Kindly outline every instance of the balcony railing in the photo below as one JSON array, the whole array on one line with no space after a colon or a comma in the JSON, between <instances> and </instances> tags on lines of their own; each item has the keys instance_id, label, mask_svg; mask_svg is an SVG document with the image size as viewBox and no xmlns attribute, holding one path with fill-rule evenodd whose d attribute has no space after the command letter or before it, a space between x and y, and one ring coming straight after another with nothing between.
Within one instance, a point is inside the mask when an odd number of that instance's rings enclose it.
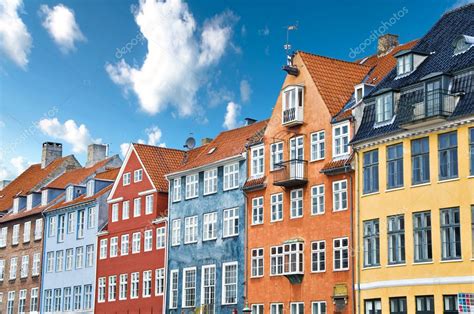
<instances>
[{"instance_id":1,"label":"balcony railing","mask_svg":"<svg viewBox=\"0 0 474 314\"><path fill-rule=\"evenodd\" d=\"M274 185L278 186L289 187L296 187L305 185L307 182L307 160L292 159L294 160L285 161L276 165L280 168L274 172Z\"/></svg>"},{"instance_id":2,"label":"balcony railing","mask_svg":"<svg viewBox=\"0 0 474 314\"><path fill-rule=\"evenodd\" d=\"M449 91L438 89L440 90L435 90L424 93L422 91L418 91L400 96L398 108L398 113L400 116L400 121L403 127L407 128L420 126L420 124L427 124L441 120L442 120L448 117L453 113L456 106L457 97L447 92Z\"/></svg>"},{"instance_id":3,"label":"balcony railing","mask_svg":"<svg viewBox=\"0 0 474 314\"><path fill-rule=\"evenodd\" d=\"M303 123L303 111L302 107L292 107L294 108L290 108L283 111L282 124L284 125L291 126L301 124Z\"/></svg>"}]
</instances>

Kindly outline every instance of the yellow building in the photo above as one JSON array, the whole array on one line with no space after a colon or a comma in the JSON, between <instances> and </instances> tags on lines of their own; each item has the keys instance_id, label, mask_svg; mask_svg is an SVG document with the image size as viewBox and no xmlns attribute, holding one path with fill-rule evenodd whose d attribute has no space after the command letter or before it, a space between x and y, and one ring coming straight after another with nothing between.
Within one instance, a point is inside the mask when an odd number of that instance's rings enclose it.
<instances>
[{"instance_id":1,"label":"yellow building","mask_svg":"<svg viewBox=\"0 0 474 314\"><path fill-rule=\"evenodd\" d=\"M445 14L414 48L397 54L397 66L382 83L373 90L355 110L354 115L361 118L353 144L357 161L356 213L354 221L356 266L355 273L356 307L358 313L453 313L474 311L474 299L471 308L463 306L464 296L459 293L474 293L474 47L472 21L474 17L474 6L472 4Z\"/></svg>"}]
</instances>

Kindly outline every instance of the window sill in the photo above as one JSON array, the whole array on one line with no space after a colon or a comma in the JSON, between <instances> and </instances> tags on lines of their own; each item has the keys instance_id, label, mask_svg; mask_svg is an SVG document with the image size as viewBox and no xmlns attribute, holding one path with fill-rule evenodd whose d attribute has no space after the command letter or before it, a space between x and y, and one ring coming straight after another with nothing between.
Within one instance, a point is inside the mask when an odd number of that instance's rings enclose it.
<instances>
[{"instance_id":1,"label":"window sill","mask_svg":"<svg viewBox=\"0 0 474 314\"><path fill-rule=\"evenodd\" d=\"M284 219L279 219L277 220L271 220L270 223L276 223L284 221L282 220Z\"/></svg>"},{"instance_id":2,"label":"window sill","mask_svg":"<svg viewBox=\"0 0 474 314\"><path fill-rule=\"evenodd\" d=\"M311 216L321 216L325 214L325 212L321 212L323 213L311 213Z\"/></svg>"},{"instance_id":3,"label":"window sill","mask_svg":"<svg viewBox=\"0 0 474 314\"><path fill-rule=\"evenodd\" d=\"M324 161L325 159L326 158L321 158L319 159L309 160L309 163L315 163L320 161Z\"/></svg>"},{"instance_id":4,"label":"window sill","mask_svg":"<svg viewBox=\"0 0 474 314\"><path fill-rule=\"evenodd\" d=\"M293 217L290 217L290 220L300 219L303 218L303 215L299 216Z\"/></svg>"},{"instance_id":5,"label":"window sill","mask_svg":"<svg viewBox=\"0 0 474 314\"><path fill-rule=\"evenodd\" d=\"M217 192L216 190L215 192L203 193L203 196L210 196L218 193Z\"/></svg>"},{"instance_id":6,"label":"window sill","mask_svg":"<svg viewBox=\"0 0 474 314\"><path fill-rule=\"evenodd\" d=\"M254 279L260 279L264 277L263 275L259 276L252 276L249 278Z\"/></svg>"},{"instance_id":7,"label":"window sill","mask_svg":"<svg viewBox=\"0 0 474 314\"><path fill-rule=\"evenodd\" d=\"M333 209L332 212L334 213L347 211L348 209L349 208L345 208L343 209L337 209L339 210Z\"/></svg>"},{"instance_id":8,"label":"window sill","mask_svg":"<svg viewBox=\"0 0 474 314\"><path fill-rule=\"evenodd\" d=\"M381 265L376 265L372 266L365 266L361 269L364 270L368 270L377 269L381 269Z\"/></svg>"},{"instance_id":9,"label":"window sill","mask_svg":"<svg viewBox=\"0 0 474 314\"><path fill-rule=\"evenodd\" d=\"M234 186L236 187L226 188L228 189L223 189L223 193L224 192L235 190L239 188L239 186Z\"/></svg>"},{"instance_id":10,"label":"window sill","mask_svg":"<svg viewBox=\"0 0 474 314\"><path fill-rule=\"evenodd\" d=\"M361 198L362 197L366 197L374 195L380 194L380 191L374 191L376 192L373 192L362 194Z\"/></svg>"},{"instance_id":11,"label":"window sill","mask_svg":"<svg viewBox=\"0 0 474 314\"><path fill-rule=\"evenodd\" d=\"M309 273L314 274L321 274L326 273L326 270L322 270L324 271L312 271Z\"/></svg>"},{"instance_id":12,"label":"window sill","mask_svg":"<svg viewBox=\"0 0 474 314\"><path fill-rule=\"evenodd\" d=\"M415 266L418 265L427 265L435 263L432 261L427 261L425 262L414 262L411 264Z\"/></svg>"},{"instance_id":13,"label":"window sill","mask_svg":"<svg viewBox=\"0 0 474 314\"><path fill-rule=\"evenodd\" d=\"M403 190L406 188L403 186L400 187L390 188L385 190L386 193L391 192Z\"/></svg>"},{"instance_id":14,"label":"window sill","mask_svg":"<svg viewBox=\"0 0 474 314\"><path fill-rule=\"evenodd\" d=\"M396 264L387 264L386 267L403 267L407 265L406 263L400 263Z\"/></svg>"},{"instance_id":15,"label":"window sill","mask_svg":"<svg viewBox=\"0 0 474 314\"><path fill-rule=\"evenodd\" d=\"M438 182L436 183L440 184L450 182L458 181L461 179L458 177L454 177L456 178L453 178L438 180Z\"/></svg>"},{"instance_id":16,"label":"window sill","mask_svg":"<svg viewBox=\"0 0 474 314\"><path fill-rule=\"evenodd\" d=\"M333 272L342 272L349 271L349 268L345 269L341 269L337 270L339 269L334 269Z\"/></svg>"},{"instance_id":17,"label":"window sill","mask_svg":"<svg viewBox=\"0 0 474 314\"><path fill-rule=\"evenodd\" d=\"M251 225L252 227L257 226L262 226L263 224L263 222L259 223L252 223Z\"/></svg>"},{"instance_id":18,"label":"window sill","mask_svg":"<svg viewBox=\"0 0 474 314\"><path fill-rule=\"evenodd\" d=\"M413 184L409 187L414 188L421 187L431 185L431 182L429 181L427 182L425 182L417 184Z\"/></svg>"},{"instance_id":19,"label":"window sill","mask_svg":"<svg viewBox=\"0 0 474 314\"><path fill-rule=\"evenodd\" d=\"M451 263L462 262L463 260L462 258L458 259L460 258L456 259L446 260L441 260L440 263Z\"/></svg>"},{"instance_id":20,"label":"window sill","mask_svg":"<svg viewBox=\"0 0 474 314\"><path fill-rule=\"evenodd\" d=\"M470 179L474 179L474 175L471 175L466 178Z\"/></svg>"}]
</instances>

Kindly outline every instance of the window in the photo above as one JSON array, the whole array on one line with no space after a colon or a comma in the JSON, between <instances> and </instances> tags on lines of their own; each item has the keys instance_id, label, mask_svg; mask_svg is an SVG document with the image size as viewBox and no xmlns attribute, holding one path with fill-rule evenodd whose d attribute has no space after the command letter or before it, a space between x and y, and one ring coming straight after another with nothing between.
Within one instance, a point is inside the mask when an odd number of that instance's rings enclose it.
<instances>
[{"instance_id":1,"label":"window","mask_svg":"<svg viewBox=\"0 0 474 314\"><path fill-rule=\"evenodd\" d=\"M277 193L279 194L275 194L271 195L271 222L279 221L283 220L283 193Z\"/></svg>"},{"instance_id":2,"label":"window","mask_svg":"<svg viewBox=\"0 0 474 314\"><path fill-rule=\"evenodd\" d=\"M303 216L303 189L297 189L295 190L291 190L290 197L291 202L290 203L290 218L298 218Z\"/></svg>"},{"instance_id":3,"label":"window","mask_svg":"<svg viewBox=\"0 0 474 314\"><path fill-rule=\"evenodd\" d=\"M48 190L43 190L41 193L41 206L46 206L48 203Z\"/></svg>"},{"instance_id":4,"label":"window","mask_svg":"<svg viewBox=\"0 0 474 314\"><path fill-rule=\"evenodd\" d=\"M139 217L141 214L141 198L135 198L134 201L134 217Z\"/></svg>"},{"instance_id":5,"label":"window","mask_svg":"<svg viewBox=\"0 0 474 314\"><path fill-rule=\"evenodd\" d=\"M8 234L8 227L3 227L2 229L1 227L0 240L0 247L2 247L2 248L6 247L7 240Z\"/></svg>"},{"instance_id":6,"label":"window","mask_svg":"<svg viewBox=\"0 0 474 314\"><path fill-rule=\"evenodd\" d=\"M264 147L263 145L259 145L251 148L251 177L259 177L263 176L264 172Z\"/></svg>"},{"instance_id":7,"label":"window","mask_svg":"<svg viewBox=\"0 0 474 314\"><path fill-rule=\"evenodd\" d=\"M207 265L202 267L202 275L201 286L202 284L201 293L201 300L202 306L204 313L214 313L214 306L216 302L215 298L216 286L215 288L216 282L216 269L215 265Z\"/></svg>"},{"instance_id":8,"label":"window","mask_svg":"<svg viewBox=\"0 0 474 314\"><path fill-rule=\"evenodd\" d=\"M142 295L144 298L149 297L151 296L151 292L152 276L152 271L150 270L148 270L143 272L143 286Z\"/></svg>"},{"instance_id":9,"label":"window","mask_svg":"<svg viewBox=\"0 0 474 314\"><path fill-rule=\"evenodd\" d=\"M66 188L66 197L65 201L68 202L72 201L74 197L74 186L70 186Z\"/></svg>"},{"instance_id":10,"label":"window","mask_svg":"<svg viewBox=\"0 0 474 314\"><path fill-rule=\"evenodd\" d=\"M108 301L115 301L116 299L116 277L115 275L113 276L109 276L108 281Z\"/></svg>"},{"instance_id":11,"label":"window","mask_svg":"<svg viewBox=\"0 0 474 314\"><path fill-rule=\"evenodd\" d=\"M145 215L151 214L153 213L153 209L154 197L153 195L147 195L145 198Z\"/></svg>"},{"instance_id":12,"label":"window","mask_svg":"<svg viewBox=\"0 0 474 314\"><path fill-rule=\"evenodd\" d=\"M334 261L333 260L334 265L334 271L347 270L349 269L349 251L348 238L339 238L333 240L333 249L334 257L333 255Z\"/></svg>"},{"instance_id":13,"label":"window","mask_svg":"<svg viewBox=\"0 0 474 314\"><path fill-rule=\"evenodd\" d=\"M94 244L92 244L86 246L86 267L93 267L94 265L94 260L95 262L94 255Z\"/></svg>"},{"instance_id":14,"label":"window","mask_svg":"<svg viewBox=\"0 0 474 314\"><path fill-rule=\"evenodd\" d=\"M405 238L404 215L398 215L396 216L389 216L388 219L388 264L399 264L405 262Z\"/></svg>"},{"instance_id":15,"label":"window","mask_svg":"<svg viewBox=\"0 0 474 314\"><path fill-rule=\"evenodd\" d=\"M185 237L184 242L185 244L196 243L197 241L198 216L193 216L191 217L186 217L185 220Z\"/></svg>"},{"instance_id":16,"label":"window","mask_svg":"<svg viewBox=\"0 0 474 314\"><path fill-rule=\"evenodd\" d=\"M457 131L438 135L439 162L439 179L442 180L454 178L458 178L458 163L457 140Z\"/></svg>"},{"instance_id":17,"label":"window","mask_svg":"<svg viewBox=\"0 0 474 314\"><path fill-rule=\"evenodd\" d=\"M407 302L406 297L396 297L392 298L389 298L390 310L390 314L406 314L407 312Z\"/></svg>"},{"instance_id":18,"label":"window","mask_svg":"<svg viewBox=\"0 0 474 314\"><path fill-rule=\"evenodd\" d=\"M56 251L56 272L59 272L63 271L64 263L64 251L60 250L61 251Z\"/></svg>"},{"instance_id":19,"label":"window","mask_svg":"<svg viewBox=\"0 0 474 314\"><path fill-rule=\"evenodd\" d=\"M52 304L52 291L51 289L48 289L44 290L44 312L48 313L53 311ZM14 295L15 293L13 290L13 298L14 300ZM10 300L10 293L12 292L9 292L9 302ZM12 308L13 306L13 301L12 303ZM7 311L9 310L6 311L9 313L11 313ZM13 314L13 311L12 312Z\"/></svg>"},{"instance_id":20,"label":"window","mask_svg":"<svg viewBox=\"0 0 474 314\"><path fill-rule=\"evenodd\" d=\"M134 299L138 298L139 280L139 273L137 272L131 274L131 281L130 298L133 299Z\"/></svg>"},{"instance_id":21,"label":"window","mask_svg":"<svg viewBox=\"0 0 474 314\"><path fill-rule=\"evenodd\" d=\"M119 215L119 205L118 203L114 203L113 205L112 203L112 209L111 218L112 222L116 222L120 219L118 219Z\"/></svg>"},{"instance_id":22,"label":"window","mask_svg":"<svg viewBox=\"0 0 474 314\"><path fill-rule=\"evenodd\" d=\"M387 189L391 189L395 188L402 187L404 183L403 174L403 145L402 143L390 146L387 147Z\"/></svg>"},{"instance_id":23,"label":"window","mask_svg":"<svg viewBox=\"0 0 474 314\"><path fill-rule=\"evenodd\" d=\"M211 212L213 213L208 213L203 215L203 241L213 240L217 238L216 229L217 231L217 212Z\"/></svg>"},{"instance_id":24,"label":"window","mask_svg":"<svg viewBox=\"0 0 474 314\"><path fill-rule=\"evenodd\" d=\"M30 294L30 313L35 312L37 312L39 309L38 304L39 306L39 301L38 297L39 293L39 288L32 288Z\"/></svg>"},{"instance_id":25,"label":"window","mask_svg":"<svg viewBox=\"0 0 474 314\"><path fill-rule=\"evenodd\" d=\"M184 308L193 307L195 306L196 292L196 268L184 268L183 271L183 299L182 303Z\"/></svg>"},{"instance_id":26,"label":"window","mask_svg":"<svg viewBox=\"0 0 474 314\"><path fill-rule=\"evenodd\" d=\"M77 237L79 238L83 238L84 236L85 218L85 210L79 210L78 213L78 224Z\"/></svg>"},{"instance_id":27,"label":"window","mask_svg":"<svg viewBox=\"0 0 474 314\"><path fill-rule=\"evenodd\" d=\"M256 277L263 277L264 273L264 250L263 248L260 248L256 249L252 249L251 254L251 277L255 278Z\"/></svg>"},{"instance_id":28,"label":"window","mask_svg":"<svg viewBox=\"0 0 474 314\"><path fill-rule=\"evenodd\" d=\"M283 304L281 303L272 303L270 306L270 314L283 314Z\"/></svg>"},{"instance_id":29,"label":"window","mask_svg":"<svg viewBox=\"0 0 474 314\"><path fill-rule=\"evenodd\" d=\"M67 215L67 221L68 219L67 226L67 233L70 234L74 232L75 230L76 221L75 220L75 212L69 212Z\"/></svg>"},{"instance_id":30,"label":"window","mask_svg":"<svg viewBox=\"0 0 474 314\"><path fill-rule=\"evenodd\" d=\"M443 295L443 313L446 314L455 314L459 313L457 309L458 299L457 301L458 296L456 295Z\"/></svg>"},{"instance_id":31,"label":"window","mask_svg":"<svg viewBox=\"0 0 474 314\"><path fill-rule=\"evenodd\" d=\"M442 209L440 212L441 225L440 223L441 233L442 255L443 260L457 259L461 259L461 245L460 222L460 215L459 208L450 208L446 209Z\"/></svg>"},{"instance_id":32,"label":"window","mask_svg":"<svg viewBox=\"0 0 474 314\"><path fill-rule=\"evenodd\" d=\"M324 272L326 269L326 256L325 241L323 240L321 241L315 241L311 243L311 271L314 272Z\"/></svg>"},{"instance_id":33,"label":"window","mask_svg":"<svg viewBox=\"0 0 474 314\"><path fill-rule=\"evenodd\" d=\"M298 136L290 139L290 160L304 160L304 140L303 136Z\"/></svg>"},{"instance_id":34,"label":"window","mask_svg":"<svg viewBox=\"0 0 474 314\"><path fill-rule=\"evenodd\" d=\"M413 71L413 54L407 54L397 58L397 75L401 75L409 73Z\"/></svg>"},{"instance_id":35,"label":"window","mask_svg":"<svg viewBox=\"0 0 474 314\"><path fill-rule=\"evenodd\" d=\"M1 260L0 261L0 281L3 281L5 276L5 260L3 259Z\"/></svg>"},{"instance_id":36,"label":"window","mask_svg":"<svg viewBox=\"0 0 474 314\"><path fill-rule=\"evenodd\" d=\"M97 296L99 304L100 303L105 302L105 296L106 282L106 278L104 277L102 277L98 279L98 291Z\"/></svg>"},{"instance_id":37,"label":"window","mask_svg":"<svg viewBox=\"0 0 474 314\"><path fill-rule=\"evenodd\" d=\"M337 211L346 210L347 208L347 180L343 180L339 181L333 182L333 211Z\"/></svg>"},{"instance_id":38,"label":"window","mask_svg":"<svg viewBox=\"0 0 474 314\"><path fill-rule=\"evenodd\" d=\"M127 299L128 281L128 274L120 274L119 277L119 300L125 300Z\"/></svg>"},{"instance_id":39,"label":"window","mask_svg":"<svg viewBox=\"0 0 474 314\"><path fill-rule=\"evenodd\" d=\"M96 225L96 208L95 206L88 208L88 227L89 229L95 227Z\"/></svg>"},{"instance_id":40,"label":"window","mask_svg":"<svg viewBox=\"0 0 474 314\"><path fill-rule=\"evenodd\" d=\"M322 301L318 301L316 302L312 302L312 313L310 314L326 314L326 302Z\"/></svg>"},{"instance_id":41,"label":"window","mask_svg":"<svg viewBox=\"0 0 474 314\"><path fill-rule=\"evenodd\" d=\"M47 252L46 259L46 272L48 272L49 273L54 271L54 252L50 251L52 252Z\"/></svg>"},{"instance_id":42,"label":"window","mask_svg":"<svg viewBox=\"0 0 474 314\"><path fill-rule=\"evenodd\" d=\"M84 304L83 308L84 310L88 310L92 309L92 285L88 284L89 285L84 285Z\"/></svg>"},{"instance_id":43,"label":"window","mask_svg":"<svg viewBox=\"0 0 474 314\"><path fill-rule=\"evenodd\" d=\"M272 171L280 168L280 164L283 160L283 142L278 142L270 145L270 150L271 154L270 159L271 157L270 166L270 170Z\"/></svg>"},{"instance_id":44,"label":"window","mask_svg":"<svg viewBox=\"0 0 474 314\"><path fill-rule=\"evenodd\" d=\"M134 171L134 182L138 182L142 181L143 174L143 170L141 169L139 169Z\"/></svg>"},{"instance_id":45,"label":"window","mask_svg":"<svg viewBox=\"0 0 474 314\"><path fill-rule=\"evenodd\" d=\"M129 201L123 201L122 206L122 220L124 220L129 219L130 203Z\"/></svg>"},{"instance_id":46,"label":"window","mask_svg":"<svg viewBox=\"0 0 474 314\"><path fill-rule=\"evenodd\" d=\"M313 186L311 190L311 195L312 199L311 208L312 215L317 215L324 214L325 210L325 199L324 184L320 184L322 185Z\"/></svg>"},{"instance_id":47,"label":"window","mask_svg":"<svg viewBox=\"0 0 474 314\"><path fill-rule=\"evenodd\" d=\"M264 312L264 305L262 304L254 304L251 306L252 314L263 314Z\"/></svg>"},{"instance_id":48,"label":"window","mask_svg":"<svg viewBox=\"0 0 474 314\"><path fill-rule=\"evenodd\" d=\"M238 267L237 262L232 262L230 263L223 263L222 279L223 279L222 285L223 289L222 294L222 304L237 304L237 281Z\"/></svg>"},{"instance_id":49,"label":"window","mask_svg":"<svg viewBox=\"0 0 474 314\"><path fill-rule=\"evenodd\" d=\"M415 262L431 261L432 257L431 228L431 215L429 211L424 212L413 213L414 234L414 258Z\"/></svg>"},{"instance_id":50,"label":"window","mask_svg":"<svg viewBox=\"0 0 474 314\"><path fill-rule=\"evenodd\" d=\"M263 209L264 211L263 205L263 201L264 201L263 197L259 197L257 198L253 198L252 201L252 225L264 224L263 223Z\"/></svg>"},{"instance_id":51,"label":"window","mask_svg":"<svg viewBox=\"0 0 474 314\"><path fill-rule=\"evenodd\" d=\"M364 224L364 235L363 233L364 241L364 267L378 266L380 263L380 253L379 230L379 222L378 218L373 220L365 221Z\"/></svg>"},{"instance_id":52,"label":"window","mask_svg":"<svg viewBox=\"0 0 474 314\"><path fill-rule=\"evenodd\" d=\"M376 102L376 121L377 123L381 123L386 122L391 120L394 114L393 98L393 94L392 93L388 93L377 97Z\"/></svg>"},{"instance_id":53,"label":"window","mask_svg":"<svg viewBox=\"0 0 474 314\"><path fill-rule=\"evenodd\" d=\"M212 194L217 192L217 168L215 168L204 172L204 195L207 195Z\"/></svg>"},{"instance_id":54,"label":"window","mask_svg":"<svg viewBox=\"0 0 474 314\"><path fill-rule=\"evenodd\" d=\"M172 310L173 309L177 308L178 304L178 270L171 270L170 273L171 280L170 281L170 293L169 306Z\"/></svg>"},{"instance_id":55,"label":"window","mask_svg":"<svg viewBox=\"0 0 474 314\"><path fill-rule=\"evenodd\" d=\"M106 239L101 239L100 242L100 254L99 259L106 259L107 257L107 244L108 240Z\"/></svg>"},{"instance_id":56,"label":"window","mask_svg":"<svg viewBox=\"0 0 474 314\"><path fill-rule=\"evenodd\" d=\"M434 310L434 297L432 296L417 296L415 297L416 303L416 314L424 314L435 313Z\"/></svg>"},{"instance_id":57,"label":"window","mask_svg":"<svg viewBox=\"0 0 474 314\"><path fill-rule=\"evenodd\" d=\"M344 156L348 154L349 154L349 123L343 123L345 124L334 125L333 128L333 157L335 158Z\"/></svg>"},{"instance_id":58,"label":"window","mask_svg":"<svg viewBox=\"0 0 474 314\"><path fill-rule=\"evenodd\" d=\"M72 292L71 287L67 287L65 288L64 289L64 305L63 310L66 311L71 311L72 309Z\"/></svg>"},{"instance_id":59,"label":"window","mask_svg":"<svg viewBox=\"0 0 474 314\"><path fill-rule=\"evenodd\" d=\"M288 243L283 245L284 263L284 274L304 274L304 247L303 243L299 242L295 242L293 243Z\"/></svg>"},{"instance_id":60,"label":"window","mask_svg":"<svg viewBox=\"0 0 474 314\"><path fill-rule=\"evenodd\" d=\"M382 314L382 310L381 301L380 299L372 299L370 300L365 300L365 314Z\"/></svg>"},{"instance_id":61,"label":"window","mask_svg":"<svg viewBox=\"0 0 474 314\"><path fill-rule=\"evenodd\" d=\"M284 90L282 97L282 123L287 123L295 121L302 121L303 117L302 106L303 108L303 92L304 86L289 86Z\"/></svg>"},{"instance_id":62,"label":"window","mask_svg":"<svg viewBox=\"0 0 474 314\"><path fill-rule=\"evenodd\" d=\"M470 153L470 175L473 176L474 176L474 128L470 128L469 131L469 141Z\"/></svg>"},{"instance_id":63,"label":"window","mask_svg":"<svg viewBox=\"0 0 474 314\"><path fill-rule=\"evenodd\" d=\"M18 313L25 313L26 311L26 302L27 290L25 289L23 289L19 291L19 300L18 309Z\"/></svg>"},{"instance_id":64,"label":"window","mask_svg":"<svg viewBox=\"0 0 474 314\"><path fill-rule=\"evenodd\" d=\"M144 233L144 252L147 252L152 250L153 238L153 230L145 230Z\"/></svg>"},{"instance_id":65,"label":"window","mask_svg":"<svg viewBox=\"0 0 474 314\"><path fill-rule=\"evenodd\" d=\"M227 209L223 211L223 238L227 237L236 236L239 234L239 219L238 208L233 208L231 209Z\"/></svg>"},{"instance_id":66,"label":"window","mask_svg":"<svg viewBox=\"0 0 474 314\"><path fill-rule=\"evenodd\" d=\"M59 289L54 289L54 300L53 311L57 313L61 311L62 292L62 290L58 288Z\"/></svg>"},{"instance_id":67,"label":"window","mask_svg":"<svg viewBox=\"0 0 474 314\"><path fill-rule=\"evenodd\" d=\"M155 269L155 295L162 295L164 294L165 284L165 268Z\"/></svg>"},{"instance_id":68,"label":"window","mask_svg":"<svg viewBox=\"0 0 474 314\"><path fill-rule=\"evenodd\" d=\"M19 242L19 232L20 226L19 224L15 224L13 227L12 240L12 245L17 245Z\"/></svg>"},{"instance_id":69,"label":"window","mask_svg":"<svg viewBox=\"0 0 474 314\"><path fill-rule=\"evenodd\" d=\"M59 215L58 218L58 242L62 242L64 241L65 233L65 215Z\"/></svg>"},{"instance_id":70,"label":"window","mask_svg":"<svg viewBox=\"0 0 474 314\"><path fill-rule=\"evenodd\" d=\"M311 134L311 161L315 161L324 159L325 157L325 131L320 131Z\"/></svg>"},{"instance_id":71,"label":"window","mask_svg":"<svg viewBox=\"0 0 474 314\"><path fill-rule=\"evenodd\" d=\"M121 256L128 255L129 251L129 235L127 234L125 234L121 236L121 251L120 249Z\"/></svg>"},{"instance_id":72,"label":"window","mask_svg":"<svg viewBox=\"0 0 474 314\"><path fill-rule=\"evenodd\" d=\"M186 176L186 199L189 199L194 198L198 196L199 188L199 181L198 183L199 176L198 174L194 174L192 175Z\"/></svg>"},{"instance_id":73,"label":"window","mask_svg":"<svg viewBox=\"0 0 474 314\"><path fill-rule=\"evenodd\" d=\"M83 267L83 257L84 253L83 251L83 247L78 247L76 248L76 252L75 265L76 269L79 269Z\"/></svg>"},{"instance_id":74,"label":"window","mask_svg":"<svg viewBox=\"0 0 474 314\"><path fill-rule=\"evenodd\" d=\"M294 302L290 303L290 314L304 314L304 303L302 302Z\"/></svg>"},{"instance_id":75,"label":"window","mask_svg":"<svg viewBox=\"0 0 474 314\"><path fill-rule=\"evenodd\" d=\"M110 258L115 257L117 257L118 253L118 237L113 237L111 238L110 239Z\"/></svg>"},{"instance_id":76,"label":"window","mask_svg":"<svg viewBox=\"0 0 474 314\"><path fill-rule=\"evenodd\" d=\"M94 195L94 180L89 180L86 185L86 197L90 197Z\"/></svg>"},{"instance_id":77,"label":"window","mask_svg":"<svg viewBox=\"0 0 474 314\"><path fill-rule=\"evenodd\" d=\"M166 231L165 227L161 227L156 229L156 248L159 249L165 248L166 244Z\"/></svg>"},{"instance_id":78,"label":"window","mask_svg":"<svg viewBox=\"0 0 474 314\"><path fill-rule=\"evenodd\" d=\"M66 249L66 263L65 270L68 271L72 270L73 266L73 261L74 257L73 250L72 248L70 249Z\"/></svg>"},{"instance_id":79,"label":"window","mask_svg":"<svg viewBox=\"0 0 474 314\"><path fill-rule=\"evenodd\" d=\"M35 225L34 240L40 240L42 238L43 228L43 219L41 218L37 219L36 220Z\"/></svg>"},{"instance_id":80,"label":"window","mask_svg":"<svg viewBox=\"0 0 474 314\"><path fill-rule=\"evenodd\" d=\"M283 250L283 246L273 246L275 247L271 247L270 262L270 275L282 275L283 273L283 263L284 257Z\"/></svg>"},{"instance_id":81,"label":"window","mask_svg":"<svg viewBox=\"0 0 474 314\"><path fill-rule=\"evenodd\" d=\"M363 154L363 190L364 194L372 193L377 192L379 187L378 168L378 150L372 150Z\"/></svg>"},{"instance_id":82,"label":"window","mask_svg":"<svg viewBox=\"0 0 474 314\"><path fill-rule=\"evenodd\" d=\"M173 202L177 202L181 200L181 178L177 178L173 180Z\"/></svg>"},{"instance_id":83,"label":"window","mask_svg":"<svg viewBox=\"0 0 474 314\"><path fill-rule=\"evenodd\" d=\"M180 244L181 228L181 221L180 219L176 219L172 221L172 246L176 246Z\"/></svg>"},{"instance_id":84,"label":"window","mask_svg":"<svg viewBox=\"0 0 474 314\"><path fill-rule=\"evenodd\" d=\"M135 232L137 233L133 233L132 238L132 254L135 254L140 253L141 239L141 233L139 232Z\"/></svg>"},{"instance_id":85,"label":"window","mask_svg":"<svg viewBox=\"0 0 474 314\"><path fill-rule=\"evenodd\" d=\"M74 302L73 307L74 305L74 310L80 310L81 308L81 301L82 291L81 293L82 287L80 286L74 286L73 291L73 298Z\"/></svg>"},{"instance_id":86,"label":"window","mask_svg":"<svg viewBox=\"0 0 474 314\"><path fill-rule=\"evenodd\" d=\"M123 186L129 185L130 183L131 177L131 173L129 172L124 174L123 175Z\"/></svg>"},{"instance_id":87,"label":"window","mask_svg":"<svg viewBox=\"0 0 474 314\"><path fill-rule=\"evenodd\" d=\"M23 238L23 243L25 243L30 242L31 228L31 221L28 221L24 223Z\"/></svg>"},{"instance_id":88,"label":"window","mask_svg":"<svg viewBox=\"0 0 474 314\"><path fill-rule=\"evenodd\" d=\"M429 161L429 141L428 137L414 140L411 143L411 148L412 170L412 185L419 184L429 182L430 178Z\"/></svg>"},{"instance_id":89,"label":"window","mask_svg":"<svg viewBox=\"0 0 474 314\"><path fill-rule=\"evenodd\" d=\"M232 163L234 164L225 165L223 170L224 174L223 183L223 190L225 191L237 188L239 187L239 163Z\"/></svg>"}]
</instances>

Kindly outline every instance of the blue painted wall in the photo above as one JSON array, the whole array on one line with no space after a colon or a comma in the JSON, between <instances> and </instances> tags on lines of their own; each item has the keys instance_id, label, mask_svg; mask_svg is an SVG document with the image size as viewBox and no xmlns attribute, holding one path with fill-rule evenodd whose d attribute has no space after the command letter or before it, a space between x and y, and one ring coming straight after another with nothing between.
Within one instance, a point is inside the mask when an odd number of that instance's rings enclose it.
<instances>
[{"instance_id":1,"label":"blue painted wall","mask_svg":"<svg viewBox=\"0 0 474 314\"><path fill-rule=\"evenodd\" d=\"M170 204L169 213L168 236L167 301L166 307L168 313L192 313L192 309L182 307L183 279L183 268L196 267L196 307L201 306L201 290L202 266L212 264L216 265L216 291L215 298L216 302L215 313L232 313L235 308L240 312L244 305L244 286L245 220L245 201L244 194L241 189L246 179L247 171L246 163L243 159L239 163L239 188L223 192L223 167L218 167L218 178L217 193L210 195L203 196L204 185L203 183L204 171L199 172L199 197L185 201L185 176L181 177L181 202L172 202L173 185L171 184L169 196ZM222 295L222 264L228 262L238 262L237 304L229 305L221 305ZM234 237L223 238L223 210L232 208L239 208L239 235ZM217 211L217 240L202 241L203 233L203 214ZM185 217L193 216L198 215L198 222L197 243L191 244L184 244ZM179 270L178 285L178 309L170 309L170 270ZM171 246L172 220L181 218L181 240L179 246Z\"/></svg>"}]
</instances>

